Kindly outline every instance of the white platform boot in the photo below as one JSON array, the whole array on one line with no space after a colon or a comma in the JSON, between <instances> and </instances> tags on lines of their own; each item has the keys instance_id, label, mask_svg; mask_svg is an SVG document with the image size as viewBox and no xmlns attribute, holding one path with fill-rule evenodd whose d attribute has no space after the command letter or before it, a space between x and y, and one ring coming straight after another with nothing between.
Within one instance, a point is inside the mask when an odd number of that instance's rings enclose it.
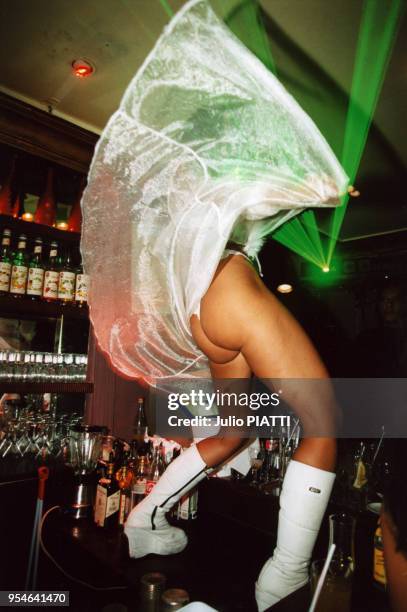
<instances>
[{"instance_id":1,"label":"white platform boot","mask_svg":"<svg viewBox=\"0 0 407 612\"><path fill-rule=\"evenodd\" d=\"M187 546L187 537L183 530L172 526L167 521L165 515L175 503L179 501L184 494L194 487L206 476L208 468L199 453L197 447L193 445L179 455L167 468L149 495L130 512L124 528L124 532L128 538L130 557L139 558L152 553L163 555L175 554L180 552Z\"/></svg>"},{"instance_id":2,"label":"white platform boot","mask_svg":"<svg viewBox=\"0 0 407 612\"><path fill-rule=\"evenodd\" d=\"M262 612L307 583L309 578L308 568L314 546L329 499L335 478L335 473L322 470L291 459L284 479L280 499L280 508L278 521L277 542L273 555L265 564L262 569L256 584L256 599L259 612Z\"/></svg>"}]
</instances>

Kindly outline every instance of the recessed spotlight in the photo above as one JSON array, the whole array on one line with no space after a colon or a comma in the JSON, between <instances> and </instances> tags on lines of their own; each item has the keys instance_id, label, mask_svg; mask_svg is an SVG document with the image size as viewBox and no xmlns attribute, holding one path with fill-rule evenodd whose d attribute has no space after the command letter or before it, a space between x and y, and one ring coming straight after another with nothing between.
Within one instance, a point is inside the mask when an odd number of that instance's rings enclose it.
<instances>
[{"instance_id":1,"label":"recessed spotlight","mask_svg":"<svg viewBox=\"0 0 407 612\"><path fill-rule=\"evenodd\" d=\"M72 61L72 67L74 75L78 78L85 78L90 76L94 73L95 69L93 65L87 60L81 59Z\"/></svg>"},{"instance_id":2,"label":"recessed spotlight","mask_svg":"<svg viewBox=\"0 0 407 612\"><path fill-rule=\"evenodd\" d=\"M291 284L285 283L281 283L283 284L278 285L277 290L279 292L285 294L291 293L293 290L293 288Z\"/></svg>"},{"instance_id":3,"label":"recessed spotlight","mask_svg":"<svg viewBox=\"0 0 407 612\"><path fill-rule=\"evenodd\" d=\"M324 265L322 268L322 271L325 273L329 273L330 269L328 265Z\"/></svg>"},{"instance_id":4,"label":"recessed spotlight","mask_svg":"<svg viewBox=\"0 0 407 612\"><path fill-rule=\"evenodd\" d=\"M351 197L359 197L360 195L360 191L356 189L355 188L353 185L350 185L348 188L348 192Z\"/></svg>"}]
</instances>

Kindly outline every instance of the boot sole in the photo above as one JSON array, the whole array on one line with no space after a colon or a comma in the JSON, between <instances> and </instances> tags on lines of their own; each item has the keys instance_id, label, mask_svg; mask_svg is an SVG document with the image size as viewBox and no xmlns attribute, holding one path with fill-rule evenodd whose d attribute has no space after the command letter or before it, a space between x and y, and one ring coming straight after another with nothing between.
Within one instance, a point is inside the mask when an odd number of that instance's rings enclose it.
<instances>
[{"instance_id":1,"label":"boot sole","mask_svg":"<svg viewBox=\"0 0 407 612\"><path fill-rule=\"evenodd\" d=\"M183 551L187 545L188 541L186 534L181 529L174 527L170 527L167 529L153 531L129 526L124 528L124 532L127 537L129 545L129 554L131 558L141 558L149 554L166 555L176 554Z\"/></svg>"}]
</instances>

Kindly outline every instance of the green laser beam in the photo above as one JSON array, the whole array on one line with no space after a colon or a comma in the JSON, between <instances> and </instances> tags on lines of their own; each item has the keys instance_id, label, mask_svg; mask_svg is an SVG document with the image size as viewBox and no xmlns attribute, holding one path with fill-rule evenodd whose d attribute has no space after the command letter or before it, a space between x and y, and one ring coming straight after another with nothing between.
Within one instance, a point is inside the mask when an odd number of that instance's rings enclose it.
<instances>
[{"instance_id":1,"label":"green laser beam","mask_svg":"<svg viewBox=\"0 0 407 612\"><path fill-rule=\"evenodd\" d=\"M170 18L172 18L174 14L174 12L171 8L167 0L160 0L160 4L161 4L164 10Z\"/></svg>"},{"instance_id":2,"label":"green laser beam","mask_svg":"<svg viewBox=\"0 0 407 612\"><path fill-rule=\"evenodd\" d=\"M271 72L276 73L276 65L271 51L269 38L264 25L258 0L244 0L235 7L227 17L225 21L234 34L258 57Z\"/></svg>"},{"instance_id":3,"label":"green laser beam","mask_svg":"<svg viewBox=\"0 0 407 612\"><path fill-rule=\"evenodd\" d=\"M301 221L305 227L309 234L312 241L316 248L322 263L325 261L321 239L321 237L317 225L314 210L306 210L301 216Z\"/></svg>"},{"instance_id":4,"label":"green laser beam","mask_svg":"<svg viewBox=\"0 0 407 612\"><path fill-rule=\"evenodd\" d=\"M354 70L353 74L350 99L348 108L341 162L352 183L355 179L366 143L370 127L384 79L385 74L396 38L396 34L402 13L405 6L403 0L392 0L388 11L387 4L381 0L365 0L359 32ZM328 247L327 262L331 261L347 209L349 194L343 197L340 207L336 208L333 214L330 233L331 237Z\"/></svg>"},{"instance_id":5,"label":"green laser beam","mask_svg":"<svg viewBox=\"0 0 407 612\"><path fill-rule=\"evenodd\" d=\"M356 175L365 146L370 126L393 46L403 7L403 0L390 0L390 10L388 4L382 0L364 0L362 16L355 59L355 65L346 121L344 140L341 161L352 183ZM332 216L330 236L326 258L324 252L314 212L310 210L283 225L272 235L276 240L320 268L330 264L346 211L349 195L345 193L340 206L336 208ZM245 0L234 8L226 20L230 28L263 63L273 72L277 73L276 64L271 52L270 41L262 20L259 2L255 0ZM166 0L159 1L169 17L173 17L173 11Z\"/></svg>"},{"instance_id":6,"label":"green laser beam","mask_svg":"<svg viewBox=\"0 0 407 612\"><path fill-rule=\"evenodd\" d=\"M273 234L273 238L291 250L302 256L305 259L313 263L320 268L324 266L324 261L302 225L300 220L298 217L285 224Z\"/></svg>"}]
</instances>

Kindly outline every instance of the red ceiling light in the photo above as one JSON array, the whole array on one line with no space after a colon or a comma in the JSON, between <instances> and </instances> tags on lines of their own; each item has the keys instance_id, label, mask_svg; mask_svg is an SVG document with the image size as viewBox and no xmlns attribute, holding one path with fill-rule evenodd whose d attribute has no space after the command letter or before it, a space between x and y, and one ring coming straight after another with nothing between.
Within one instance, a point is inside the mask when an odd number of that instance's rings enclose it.
<instances>
[{"instance_id":1,"label":"red ceiling light","mask_svg":"<svg viewBox=\"0 0 407 612\"><path fill-rule=\"evenodd\" d=\"M78 78L85 78L90 76L94 73L95 69L89 61L83 59L79 59L72 62L72 66L74 75Z\"/></svg>"}]
</instances>

